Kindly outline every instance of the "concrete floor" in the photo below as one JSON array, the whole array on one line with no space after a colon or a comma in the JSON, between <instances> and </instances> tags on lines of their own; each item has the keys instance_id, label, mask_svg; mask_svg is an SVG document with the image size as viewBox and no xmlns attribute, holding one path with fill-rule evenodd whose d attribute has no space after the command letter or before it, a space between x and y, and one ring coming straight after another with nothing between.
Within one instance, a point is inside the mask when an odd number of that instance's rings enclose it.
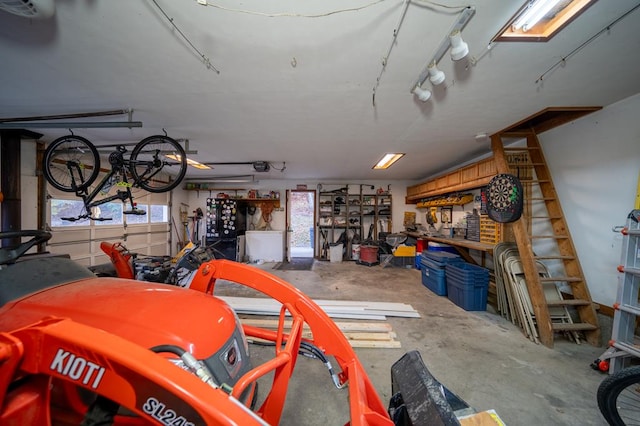
<instances>
[{"instance_id":1,"label":"concrete floor","mask_svg":"<svg viewBox=\"0 0 640 426\"><path fill-rule=\"evenodd\" d=\"M590 368L590 363L601 355L605 347L596 348L586 343L579 345L557 336L553 350L526 339L519 328L492 312L466 312L444 297L437 296L422 285L420 271L415 269L368 267L349 262L333 263L316 261L311 271L275 271L269 263L257 266L286 280L313 298L344 300L359 300L409 303L421 314L421 318L388 318L402 345L402 349L356 349L357 354L384 403L388 403L391 396L390 367L407 351L417 349L432 375L477 411L495 409L506 425L606 425L597 407L596 396L598 385L607 376ZM282 424L299 425L321 425L344 424L348 419L346 390L332 388L328 375L320 362L301 357L288 395ZM252 292L220 282L215 294L247 296ZM259 358L270 355L273 349L252 346L252 357ZM603 342L608 340L611 331L603 327Z\"/></svg>"}]
</instances>

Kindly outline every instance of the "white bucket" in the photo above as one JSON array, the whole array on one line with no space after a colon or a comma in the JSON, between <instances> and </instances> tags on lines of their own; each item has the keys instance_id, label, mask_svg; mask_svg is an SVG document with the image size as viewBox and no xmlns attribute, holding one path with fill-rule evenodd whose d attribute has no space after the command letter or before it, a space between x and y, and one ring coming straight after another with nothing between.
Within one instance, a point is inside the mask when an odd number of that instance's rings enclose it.
<instances>
[{"instance_id":1,"label":"white bucket","mask_svg":"<svg viewBox=\"0 0 640 426\"><path fill-rule=\"evenodd\" d=\"M360 258L360 244L352 244L352 260L359 260Z\"/></svg>"},{"instance_id":2,"label":"white bucket","mask_svg":"<svg viewBox=\"0 0 640 426\"><path fill-rule=\"evenodd\" d=\"M336 246L330 246L330 262L342 262L343 254L343 244L341 243L339 244L334 245Z\"/></svg>"}]
</instances>

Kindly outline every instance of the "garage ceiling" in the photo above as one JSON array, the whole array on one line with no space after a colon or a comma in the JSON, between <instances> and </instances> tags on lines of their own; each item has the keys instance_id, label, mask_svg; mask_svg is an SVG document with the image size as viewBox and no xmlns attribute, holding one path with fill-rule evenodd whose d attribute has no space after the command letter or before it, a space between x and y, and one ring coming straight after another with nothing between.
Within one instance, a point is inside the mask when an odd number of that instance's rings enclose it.
<instances>
[{"instance_id":1,"label":"garage ceiling","mask_svg":"<svg viewBox=\"0 0 640 426\"><path fill-rule=\"evenodd\" d=\"M235 1L157 0L122 1L54 0L55 12L50 19L28 19L0 11L0 51L2 55L0 119L125 109L133 109L133 120L144 123L141 128L72 129L98 145L135 142L164 130L173 138L188 140L195 160L214 163L268 161L275 166L257 178L326 181L352 179L412 180L420 179L490 151L489 143L475 135L495 133L549 106L606 106L640 92L640 31L640 8L617 20L638 5L636 0L599 0L547 43L510 42L487 45L524 1L485 0L474 6L451 1L354 0L255 0ZM475 14L461 34L471 50L465 59L454 63L447 53L438 66L446 73L446 84L433 88L433 97L423 104L409 90L456 21L462 7L475 6ZM250 165L219 165L205 172L189 168L190 178L255 173ZM385 152L404 151L407 155L385 172L370 169ZM47 142L70 132L66 129L29 129L43 133ZM127 116L86 119L90 121L125 121Z\"/></svg>"}]
</instances>

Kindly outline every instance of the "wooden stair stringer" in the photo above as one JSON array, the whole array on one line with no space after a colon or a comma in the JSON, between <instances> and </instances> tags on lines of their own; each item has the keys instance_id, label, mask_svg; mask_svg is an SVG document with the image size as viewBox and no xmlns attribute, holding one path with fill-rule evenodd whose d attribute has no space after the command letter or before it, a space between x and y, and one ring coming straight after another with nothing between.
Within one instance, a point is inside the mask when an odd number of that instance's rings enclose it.
<instances>
[{"instance_id":1,"label":"wooden stair stringer","mask_svg":"<svg viewBox=\"0 0 640 426\"><path fill-rule=\"evenodd\" d=\"M528 234L526 224L528 219L523 215L516 221L512 223L513 234L517 245L524 271L526 285L536 319L540 342L546 346L552 348L554 341L554 333L550 316L543 289L535 262L531 241ZM506 157L502 140L500 133L491 136L491 142L497 173L511 173Z\"/></svg>"},{"instance_id":2,"label":"wooden stair stringer","mask_svg":"<svg viewBox=\"0 0 640 426\"><path fill-rule=\"evenodd\" d=\"M535 173L535 183L542 197L531 197L531 188L525 190L525 203L529 202L529 208L524 209L522 217L512 224L513 233L522 261L527 286L537 321L541 343L549 347L553 347L554 331L559 331L558 325L552 323L549 313L549 306L542 290L543 281L554 281L563 282L570 286L575 300L567 301L563 305L575 308L580 318L579 322L572 324L572 330L578 330L583 332L587 341L594 346L600 346L600 331L596 312L577 255L546 161L535 131L524 132L519 136L526 138L527 146L519 149L527 152L529 159L528 165ZM559 255L542 257L561 261L565 271L563 277L541 279L535 266L536 259L541 259L534 254L533 241L542 239L555 240ZM506 152L518 151L518 147L505 149L502 134L498 133L491 138L497 173L514 173ZM533 214L529 218L526 213L531 211L531 202L544 204L552 233L551 235L531 235Z\"/></svg>"}]
</instances>

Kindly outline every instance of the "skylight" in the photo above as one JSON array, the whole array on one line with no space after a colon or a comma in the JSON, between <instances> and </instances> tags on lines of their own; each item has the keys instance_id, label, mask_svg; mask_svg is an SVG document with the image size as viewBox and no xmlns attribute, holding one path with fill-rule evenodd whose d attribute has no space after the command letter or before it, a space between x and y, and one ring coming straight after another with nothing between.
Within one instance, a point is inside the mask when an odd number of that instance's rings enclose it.
<instances>
[{"instance_id":1,"label":"skylight","mask_svg":"<svg viewBox=\"0 0 640 426\"><path fill-rule=\"evenodd\" d=\"M502 41L544 42L549 40L563 28L597 0L529 0L520 9L498 33L491 42Z\"/></svg>"}]
</instances>

